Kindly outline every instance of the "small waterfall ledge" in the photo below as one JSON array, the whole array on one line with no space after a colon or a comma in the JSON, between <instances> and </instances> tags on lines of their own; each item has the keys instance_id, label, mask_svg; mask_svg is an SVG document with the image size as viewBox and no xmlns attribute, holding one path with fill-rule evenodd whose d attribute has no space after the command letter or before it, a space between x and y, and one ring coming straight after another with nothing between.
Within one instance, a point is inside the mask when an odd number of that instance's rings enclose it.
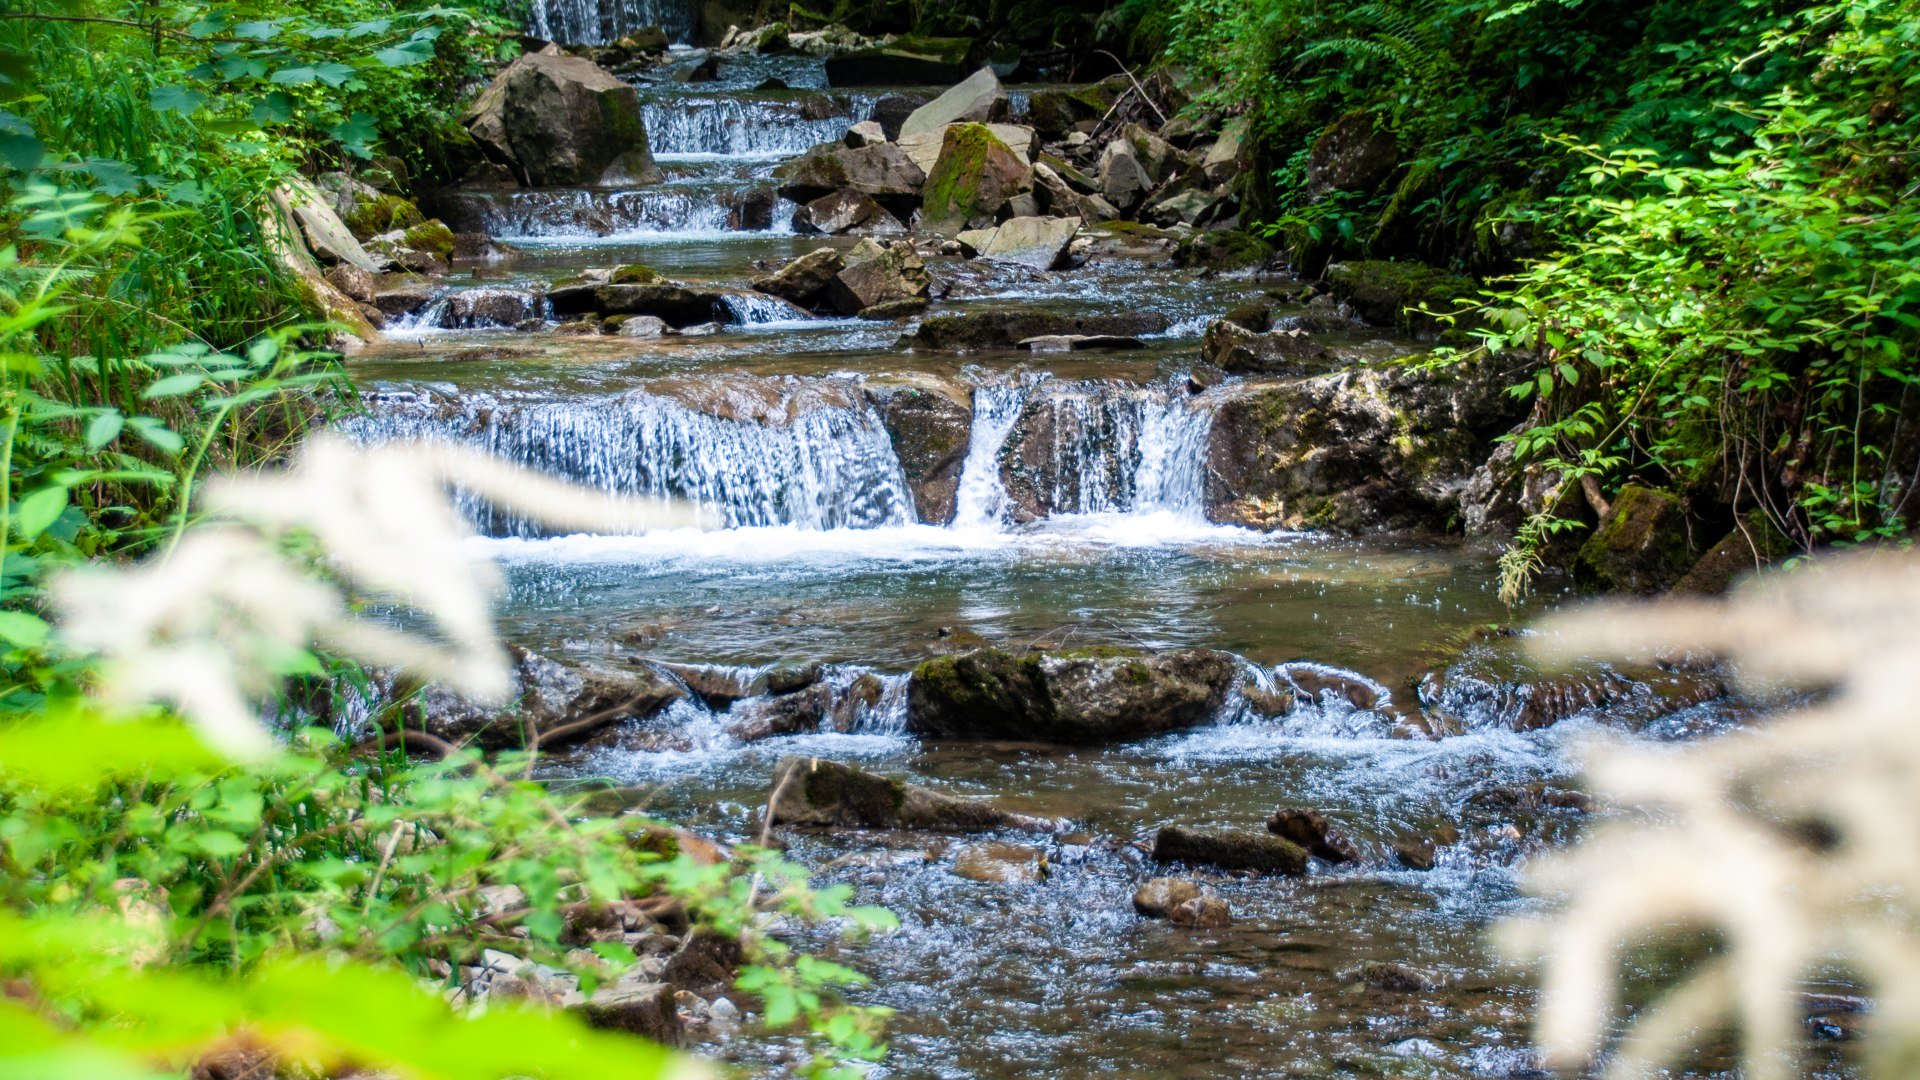
<instances>
[{"instance_id":1,"label":"small waterfall ledge","mask_svg":"<svg viewBox=\"0 0 1920 1080\"><path fill-rule=\"evenodd\" d=\"M696 28L692 0L532 0L528 14L528 34L538 38L570 45L606 45L634 31L656 26L666 32L670 41L677 44L689 44Z\"/></svg>"},{"instance_id":2,"label":"small waterfall ledge","mask_svg":"<svg viewBox=\"0 0 1920 1080\"><path fill-rule=\"evenodd\" d=\"M694 499L717 508L728 527L788 526L811 530L883 528L917 524L914 501L891 431L858 386L791 380L733 380L677 384L670 393L638 389L621 395L521 402L480 393L456 396L424 390L369 394L369 413L341 425L352 436L369 441L443 439L459 441L550 474L603 490ZM952 529L993 532L1060 514L1162 515L1196 523L1205 521L1204 468L1213 411L1172 384L1149 387L1040 378L976 386ZM495 536L542 536L534 525L470 499L463 505L478 529ZM734 314L743 323L779 320L788 311L747 306Z\"/></svg>"}]
</instances>

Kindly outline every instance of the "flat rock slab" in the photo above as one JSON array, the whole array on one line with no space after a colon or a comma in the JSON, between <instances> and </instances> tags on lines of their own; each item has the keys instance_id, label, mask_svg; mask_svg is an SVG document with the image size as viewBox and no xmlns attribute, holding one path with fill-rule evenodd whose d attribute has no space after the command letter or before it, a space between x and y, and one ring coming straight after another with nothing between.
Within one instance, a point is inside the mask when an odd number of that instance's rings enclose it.
<instances>
[{"instance_id":1,"label":"flat rock slab","mask_svg":"<svg viewBox=\"0 0 1920 1080\"><path fill-rule=\"evenodd\" d=\"M775 767L770 808L773 824L784 824L957 832L977 832L1004 829L1040 832L1057 832L1058 822L1011 813L977 800L957 798L828 760L793 756L784 758Z\"/></svg>"},{"instance_id":2,"label":"flat rock slab","mask_svg":"<svg viewBox=\"0 0 1920 1080\"><path fill-rule=\"evenodd\" d=\"M1137 338L1119 335L1044 335L1022 340L1016 347L1038 353L1058 353L1088 351L1112 351L1144 348L1144 342Z\"/></svg>"}]
</instances>

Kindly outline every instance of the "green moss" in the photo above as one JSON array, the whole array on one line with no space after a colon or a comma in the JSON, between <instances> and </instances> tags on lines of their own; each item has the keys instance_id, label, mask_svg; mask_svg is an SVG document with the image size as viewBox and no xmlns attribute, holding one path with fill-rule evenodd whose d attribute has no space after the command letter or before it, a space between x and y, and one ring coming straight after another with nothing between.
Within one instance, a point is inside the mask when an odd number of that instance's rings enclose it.
<instances>
[{"instance_id":1,"label":"green moss","mask_svg":"<svg viewBox=\"0 0 1920 1080\"><path fill-rule=\"evenodd\" d=\"M453 258L455 246L454 234L444 223L436 218L407 229L403 235L402 245L416 251L432 254L447 261Z\"/></svg>"},{"instance_id":2,"label":"green moss","mask_svg":"<svg viewBox=\"0 0 1920 1080\"><path fill-rule=\"evenodd\" d=\"M659 273L642 264L628 264L615 268L609 278L610 284L650 284L663 279Z\"/></svg>"},{"instance_id":3,"label":"green moss","mask_svg":"<svg viewBox=\"0 0 1920 1080\"><path fill-rule=\"evenodd\" d=\"M1017 161L1013 152L983 124L958 124L948 129L937 161L923 188L924 218L928 228L943 233L965 228L976 218L986 216L985 193L982 189L988 171L989 159L995 152Z\"/></svg>"},{"instance_id":4,"label":"green moss","mask_svg":"<svg viewBox=\"0 0 1920 1080\"><path fill-rule=\"evenodd\" d=\"M1176 262L1183 266L1211 268L1221 270L1247 269L1264 265L1273 255L1274 249L1266 239L1244 230L1200 232L1183 241L1176 255Z\"/></svg>"},{"instance_id":5,"label":"green moss","mask_svg":"<svg viewBox=\"0 0 1920 1080\"><path fill-rule=\"evenodd\" d=\"M410 229L425 223L426 219L416 205L407 199L392 194L381 194L375 198L358 203L343 220L355 236L363 240L395 229Z\"/></svg>"},{"instance_id":6,"label":"green moss","mask_svg":"<svg viewBox=\"0 0 1920 1080\"><path fill-rule=\"evenodd\" d=\"M1478 286L1473 280L1423 263L1374 260L1332 264L1325 272L1333 296L1352 305L1361 316L1374 324L1395 326L1413 333L1439 332L1445 325L1418 309L1426 308L1445 313L1461 306L1456 302L1473 296Z\"/></svg>"}]
</instances>

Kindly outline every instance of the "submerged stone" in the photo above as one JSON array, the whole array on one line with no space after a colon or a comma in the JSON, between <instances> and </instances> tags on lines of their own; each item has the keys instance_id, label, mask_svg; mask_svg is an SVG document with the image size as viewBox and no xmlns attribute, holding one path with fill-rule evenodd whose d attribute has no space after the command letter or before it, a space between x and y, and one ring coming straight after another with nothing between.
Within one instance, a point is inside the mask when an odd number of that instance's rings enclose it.
<instances>
[{"instance_id":1,"label":"submerged stone","mask_svg":"<svg viewBox=\"0 0 1920 1080\"><path fill-rule=\"evenodd\" d=\"M1150 879L1135 892L1132 902L1135 910L1144 917L1165 918L1179 905L1202 896L1201 888L1195 883L1186 879L1166 877Z\"/></svg>"},{"instance_id":2,"label":"submerged stone","mask_svg":"<svg viewBox=\"0 0 1920 1080\"><path fill-rule=\"evenodd\" d=\"M776 765L769 808L774 824L851 827L954 832L975 832L1003 829L1054 832L1054 822L1003 811L981 801L953 797L842 764L817 758L787 757Z\"/></svg>"}]
</instances>

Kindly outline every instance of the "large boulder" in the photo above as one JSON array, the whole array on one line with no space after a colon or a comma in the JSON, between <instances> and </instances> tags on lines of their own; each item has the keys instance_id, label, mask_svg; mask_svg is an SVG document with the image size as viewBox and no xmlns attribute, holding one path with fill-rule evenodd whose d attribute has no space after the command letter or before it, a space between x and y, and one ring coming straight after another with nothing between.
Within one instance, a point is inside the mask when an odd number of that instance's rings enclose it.
<instances>
[{"instance_id":1,"label":"large boulder","mask_svg":"<svg viewBox=\"0 0 1920 1080\"><path fill-rule=\"evenodd\" d=\"M1197 829L1166 825L1156 834L1152 855L1156 862L1301 876L1306 872L1308 853L1305 848L1279 836L1233 830Z\"/></svg>"},{"instance_id":2,"label":"large boulder","mask_svg":"<svg viewBox=\"0 0 1920 1080\"><path fill-rule=\"evenodd\" d=\"M1443 528L1457 513L1462 492L1493 436L1511 422L1512 400L1497 401L1496 377L1456 371L1354 369L1327 375L1230 388L1216 409L1208 450L1208 514L1212 520L1258 528L1331 529L1352 532Z\"/></svg>"},{"instance_id":3,"label":"large boulder","mask_svg":"<svg viewBox=\"0 0 1920 1080\"><path fill-rule=\"evenodd\" d=\"M1009 98L991 67L983 67L910 115L901 126L898 137L902 139L915 135L936 132L954 123L981 123L1005 121L1009 116Z\"/></svg>"},{"instance_id":4,"label":"large boulder","mask_svg":"<svg viewBox=\"0 0 1920 1080\"><path fill-rule=\"evenodd\" d=\"M1763 511L1756 510L1748 514L1724 537L1704 554L1673 588L1674 592L1707 595L1723 594L1736 579L1784 559L1797 549L1792 541L1773 524Z\"/></svg>"},{"instance_id":5,"label":"large boulder","mask_svg":"<svg viewBox=\"0 0 1920 1080\"><path fill-rule=\"evenodd\" d=\"M974 238L971 244L978 256L992 261L1019 264L1038 270L1061 269L1068 264L1068 250L1079 228L1079 218L1025 216L1012 218Z\"/></svg>"},{"instance_id":6,"label":"large boulder","mask_svg":"<svg viewBox=\"0 0 1920 1080\"><path fill-rule=\"evenodd\" d=\"M896 144L902 152L925 172L931 174L940 157L949 129L958 125L947 125L930 131L901 136ZM1033 160L1036 141L1033 129L1024 126L1004 123L988 123L983 125L997 139L1023 161Z\"/></svg>"},{"instance_id":7,"label":"large boulder","mask_svg":"<svg viewBox=\"0 0 1920 1080\"><path fill-rule=\"evenodd\" d=\"M959 832L975 832L1005 829L1052 832L1055 822L1011 813L977 800L957 798L828 760L793 756L781 759L775 767L768 807L772 824Z\"/></svg>"},{"instance_id":8,"label":"large boulder","mask_svg":"<svg viewBox=\"0 0 1920 1080\"><path fill-rule=\"evenodd\" d=\"M1639 485L1626 485L1614 499L1608 511L1577 554L1573 567L1576 586L1587 592L1621 592L1643 594L1664 591L1684 577L1701 554L1692 546L1684 501L1671 494Z\"/></svg>"},{"instance_id":9,"label":"large boulder","mask_svg":"<svg viewBox=\"0 0 1920 1080\"><path fill-rule=\"evenodd\" d=\"M842 255L834 248L822 247L792 260L775 272L754 277L749 284L757 291L782 298L803 307L818 310L826 306L829 289L835 277L845 266Z\"/></svg>"},{"instance_id":10,"label":"large boulder","mask_svg":"<svg viewBox=\"0 0 1920 1080\"><path fill-rule=\"evenodd\" d=\"M896 145L883 143L852 148L836 142L814 147L806 153L779 166L774 175L781 180L779 195L804 204L845 190L865 194L900 218L907 217L918 203L927 174Z\"/></svg>"},{"instance_id":11,"label":"large boulder","mask_svg":"<svg viewBox=\"0 0 1920 1080\"><path fill-rule=\"evenodd\" d=\"M1307 192L1316 198L1331 192L1369 192L1377 189L1389 179L1398 163L1398 144L1391 131L1380 127L1375 116L1365 112L1353 112L1342 117L1323 131L1310 150L1306 166Z\"/></svg>"},{"instance_id":12,"label":"large boulder","mask_svg":"<svg viewBox=\"0 0 1920 1080\"><path fill-rule=\"evenodd\" d=\"M867 395L882 417L914 498L917 520L927 524L946 525L954 518L960 476L969 445L972 410L943 393L912 387L868 388Z\"/></svg>"},{"instance_id":13,"label":"large boulder","mask_svg":"<svg viewBox=\"0 0 1920 1080\"><path fill-rule=\"evenodd\" d=\"M515 59L483 92L466 114L465 126L491 158L511 166L524 184L565 186L654 183L661 179L649 149L636 89L583 58L532 52Z\"/></svg>"},{"instance_id":14,"label":"large boulder","mask_svg":"<svg viewBox=\"0 0 1920 1080\"><path fill-rule=\"evenodd\" d=\"M1199 165L1207 182L1213 184L1225 184L1237 177L1248 166L1247 153L1248 124L1244 117L1230 122L1223 126L1217 139L1201 153Z\"/></svg>"},{"instance_id":15,"label":"large boulder","mask_svg":"<svg viewBox=\"0 0 1920 1080\"><path fill-rule=\"evenodd\" d=\"M908 684L909 726L925 736L961 739L1018 739L1083 744L1123 741L1199 725L1216 716L1241 668L1230 654L1203 648L1144 654L1012 653L986 648L929 660L915 669Z\"/></svg>"},{"instance_id":16,"label":"large boulder","mask_svg":"<svg viewBox=\"0 0 1920 1080\"><path fill-rule=\"evenodd\" d=\"M882 86L925 86L954 84L966 75L966 60L973 47L973 39L914 36L900 36L887 44L852 50L827 59L825 69L829 85L835 87Z\"/></svg>"},{"instance_id":17,"label":"large boulder","mask_svg":"<svg viewBox=\"0 0 1920 1080\"><path fill-rule=\"evenodd\" d=\"M1031 92L1026 120L1048 140L1058 140L1075 130L1078 124L1099 121L1112 106L1112 99L1098 86L1037 89Z\"/></svg>"},{"instance_id":18,"label":"large boulder","mask_svg":"<svg viewBox=\"0 0 1920 1080\"><path fill-rule=\"evenodd\" d=\"M923 320L908 342L913 347L940 350L1012 349L1031 338L1055 336L1091 336L1136 337L1166 330L1171 323L1165 315L1147 311L1132 311L1098 315L1070 315L1025 309L942 314Z\"/></svg>"},{"instance_id":19,"label":"large boulder","mask_svg":"<svg viewBox=\"0 0 1920 1080\"><path fill-rule=\"evenodd\" d=\"M876 99L870 111L869 118L880 126L886 140L897 140L906 119L916 110L927 103L931 99L918 94L891 93Z\"/></svg>"},{"instance_id":20,"label":"large boulder","mask_svg":"<svg viewBox=\"0 0 1920 1080\"><path fill-rule=\"evenodd\" d=\"M923 192L923 228L950 236L964 229L993 225L1000 210L1014 197L1032 190L1032 171L1029 164L982 124L960 124L947 127L937 163L928 175Z\"/></svg>"},{"instance_id":21,"label":"large boulder","mask_svg":"<svg viewBox=\"0 0 1920 1080\"><path fill-rule=\"evenodd\" d=\"M882 243L868 238L844 255L844 265L829 284L827 296L830 306L844 314L858 314L869 309L902 301L926 299L931 287L931 280L921 259L909 241Z\"/></svg>"},{"instance_id":22,"label":"large boulder","mask_svg":"<svg viewBox=\"0 0 1920 1080\"><path fill-rule=\"evenodd\" d=\"M389 260L369 253L338 213L334 202L307 180L297 178L281 188L281 192L308 250L324 264L342 264L369 273L379 274L390 266Z\"/></svg>"},{"instance_id":23,"label":"large boulder","mask_svg":"<svg viewBox=\"0 0 1920 1080\"><path fill-rule=\"evenodd\" d=\"M400 704L383 719L390 727L423 732L455 745L471 744L490 751L538 745L549 749L582 741L606 727L651 716L688 694L681 682L647 665L621 669L567 665L516 646L512 648L514 687L511 704L504 708L476 705L439 686L414 687L402 681L393 688Z\"/></svg>"}]
</instances>

